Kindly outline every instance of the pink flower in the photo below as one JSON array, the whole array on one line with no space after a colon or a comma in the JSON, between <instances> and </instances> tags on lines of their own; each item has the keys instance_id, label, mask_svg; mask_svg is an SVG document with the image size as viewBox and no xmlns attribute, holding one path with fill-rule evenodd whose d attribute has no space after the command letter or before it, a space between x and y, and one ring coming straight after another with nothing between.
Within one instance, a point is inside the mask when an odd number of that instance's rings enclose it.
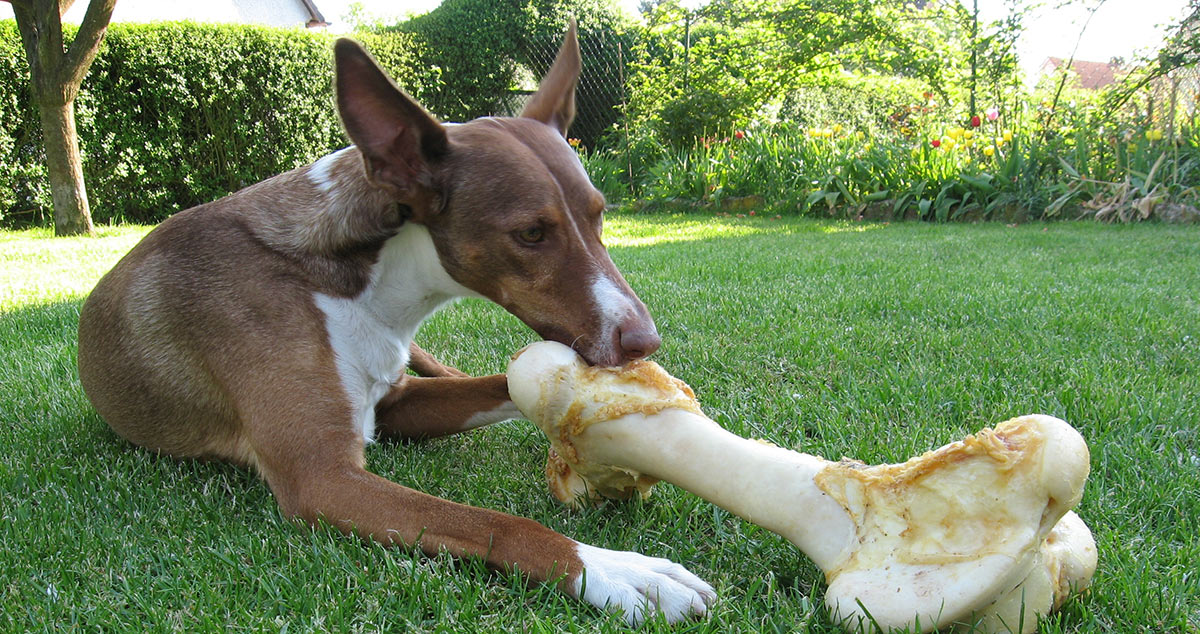
<instances>
[{"instance_id":1,"label":"pink flower","mask_svg":"<svg viewBox=\"0 0 1200 634\"><path fill-rule=\"evenodd\" d=\"M994 121L999 118L1000 114L998 108L992 107L985 112L988 121Z\"/></svg>"},{"instance_id":2,"label":"pink flower","mask_svg":"<svg viewBox=\"0 0 1200 634\"><path fill-rule=\"evenodd\" d=\"M981 118L977 115L973 115L970 120L971 127L978 127L982 124Z\"/></svg>"}]
</instances>

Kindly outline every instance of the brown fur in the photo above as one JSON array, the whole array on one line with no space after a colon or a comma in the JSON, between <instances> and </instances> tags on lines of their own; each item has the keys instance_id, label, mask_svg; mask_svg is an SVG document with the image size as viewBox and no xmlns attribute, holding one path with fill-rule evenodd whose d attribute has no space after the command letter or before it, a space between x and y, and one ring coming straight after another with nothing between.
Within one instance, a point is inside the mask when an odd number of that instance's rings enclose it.
<instances>
[{"instance_id":1,"label":"brown fur","mask_svg":"<svg viewBox=\"0 0 1200 634\"><path fill-rule=\"evenodd\" d=\"M336 48L338 109L357 148L334 160L326 181L315 180L314 167L301 167L214 202L179 213L156 228L99 282L80 313L78 370L87 396L114 430L135 444L174 456L216 458L256 468L270 485L284 514L314 523L321 517L342 530L376 540L482 558L497 569L518 567L536 581L560 578L568 591L581 570L573 541L529 520L450 502L402 487L364 470L363 438L337 368L325 316L313 296L353 299L366 291L387 240L412 221L427 228L443 269L458 283L499 303L544 336L574 345L593 362L618 363L650 353L659 343L650 317L613 265L599 239L604 199L591 185L561 136L571 118L580 57L573 30L524 119L487 119L443 128L391 83L358 46L343 39ZM410 366L428 378L397 376L391 391L375 405L379 433L396 437L433 436L461 431L464 421L509 402L504 375L470 379L412 344ZM587 285L601 273L628 297L630 309L619 324L606 323ZM545 239L527 245L518 238L534 226Z\"/></svg>"}]
</instances>

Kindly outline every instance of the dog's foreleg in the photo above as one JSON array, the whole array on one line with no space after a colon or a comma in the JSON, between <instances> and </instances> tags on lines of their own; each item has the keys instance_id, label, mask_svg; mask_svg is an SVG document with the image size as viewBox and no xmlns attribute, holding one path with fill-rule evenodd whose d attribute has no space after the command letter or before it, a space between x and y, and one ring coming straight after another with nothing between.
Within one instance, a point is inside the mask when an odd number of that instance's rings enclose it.
<instances>
[{"instance_id":1,"label":"dog's foreleg","mask_svg":"<svg viewBox=\"0 0 1200 634\"><path fill-rule=\"evenodd\" d=\"M274 493L284 515L313 524L323 521L343 532L391 545L416 546L429 555L445 552L457 557L478 557L494 570L518 571L531 581L556 583L561 590L599 608L622 611L627 622L639 623L656 611L672 622L704 614L714 597L712 588L678 564L662 559L585 545L562 535L533 520L443 500L396 484L363 469L362 439L349 424L341 425L315 423L313 418L287 418L288 413L310 412L310 416L333 412L319 402L277 401L273 413L254 426L253 441L258 466ZM497 382L492 376L481 380Z\"/></svg>"},{"instance_id":2,"label":"dog's foreleg","mask_svg":"<svg viewBox=\"0 0 1200 634\"><path fill-rule=\"evenodd\" d=\"M414 341L410 346L409 367L419 375L423 377L467 377L467 374L451 366L445 365L428 352L419 347Z\"/></svg>"},{"instance_id":3,"label":"dog's foreleg","mask_svg":"<svg viewBox=\"0 0 1200 634\"><path fill-rule=\"evenodd\" d=\"M382 436L405 439L437 437L461 432L509 419L523 417L509 399L506 376L501 374L482 377L434 377L426 378L404 375L376 407L376 428Z\"/></svg>"}]
</instances>

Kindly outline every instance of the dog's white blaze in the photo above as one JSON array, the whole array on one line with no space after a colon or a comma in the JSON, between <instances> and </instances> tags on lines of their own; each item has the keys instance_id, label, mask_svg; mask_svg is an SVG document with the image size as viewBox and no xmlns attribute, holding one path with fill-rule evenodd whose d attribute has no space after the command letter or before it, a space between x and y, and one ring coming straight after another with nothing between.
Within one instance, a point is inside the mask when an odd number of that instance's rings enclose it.
<instances>
[{"instance_id":1,"label":"dog's white blaze","mask_svg":"<svg viewBox=\"0 0 1200 634\"><path fill-rule=\"evenodd\" d=\"M635 311L634 304L626 294L606 275L600 273L593 280L591 286L591 292L601 318L601 333L607 333L619 327L620 322Z\"/></svg>"},{"instance_id":2,"label":"dog's white blaze","mask_svg":"<svg viewBox=\"0 0 1200 634\"><path fill-rule=\"evenodd\" d=\"M409 347L418 328L425 318L454 298L478 295L454 281L442 267L427 229L420 225L408 223L382 247L379 259L372 269L366 289L355 298L339 298L315 292L314 303L325 315L326 329L344 391L353 409L356 425L367 442L373 441L375 429L375 406L399 377L409 360Z\"/></svg>"},{"instance_id":3,"label":"dog's white blaze","mask_svg":"<svg viewBox=\"0 0 1200 634\"><path fill-rule=\"evenodd\" d=\"M311 183L324 193L328 193L333 190L336 184L334 168L335 164L355 147L349 146L320 158L310 166L306 174Z\"/></svg>"},{"instance_id":4,"label":"dog's white blaze","mask_svg":"<svg viewBox=\"0 0 1200 634\"><path fill-rule=\"evenodd\" d=\"M592 605L609 610L623 609L626 622L632 625L640 624L650 614L658 610L670 622L677 622L694 615L704 615L707 609L706 603L715 597L715 592L711 586L678 564L665 559L649 557L633 552L608 550L577 542L577 553L585 570L575 581L575 594Z\"/></svg>"},{"instance_id":5,"label":"dog's white blaze","mask_svg":"<svg viewBox=\"0 0 1200 634\"><path fill-rule=\"evenodd\" d=\"M503 404L491 410L478 412L469 417L463 424L460 429L464 431L511 419L524 418L521 412L511 401Z\"/></svg>"}]
</instances>

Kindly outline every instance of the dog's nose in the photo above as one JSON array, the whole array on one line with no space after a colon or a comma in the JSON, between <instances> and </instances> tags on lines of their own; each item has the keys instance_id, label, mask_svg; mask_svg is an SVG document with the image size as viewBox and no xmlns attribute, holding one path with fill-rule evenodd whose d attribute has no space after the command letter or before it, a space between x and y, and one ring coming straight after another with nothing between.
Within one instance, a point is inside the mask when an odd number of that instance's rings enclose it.
<instances>
[{"instance_id":1,"label":"dog's nose","mask_svg":"<svg viewBox=\"0 0 1200 634\"><path fill-rule=\"evenodd\" d=\"M628 360L634 360L643 358L655 352L661 346L661 338L654 329L633 328L633 329L622 329L620 333L620 344L624 357Z\"/></svg>"}]
</instances>

